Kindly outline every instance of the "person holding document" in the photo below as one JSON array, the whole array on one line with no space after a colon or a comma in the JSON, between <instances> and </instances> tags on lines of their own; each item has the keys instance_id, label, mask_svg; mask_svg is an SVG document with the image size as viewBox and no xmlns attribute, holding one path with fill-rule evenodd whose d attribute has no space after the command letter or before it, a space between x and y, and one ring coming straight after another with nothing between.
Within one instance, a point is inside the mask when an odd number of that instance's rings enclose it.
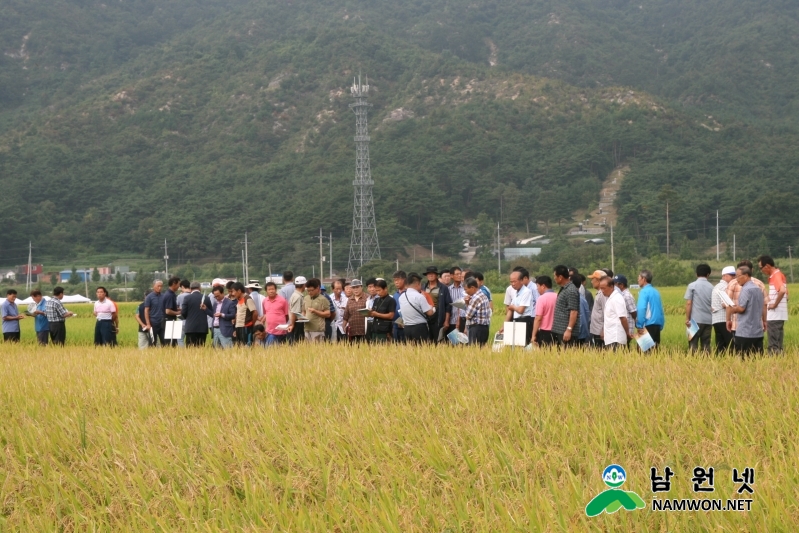
<instances>
[{"instance_id":1,"label":"person holding document","mask_svg":"<svg viewBox=\"0 0 799 533\"><path fill-rule=\"evenodd\" d=\"M648 270L642 270L639 275L638 279L638 283L641 288L638 299L636 325L639 335L644 335L644 329L649 333L656 346L660 346L661 332L665 324L665 316L663 308L661 296L652 284L653 276L652 272Z\"/></svg>"},{"instance_id":2,"label":"person holding document","mask_svg":"<svg viewBox=\"0 0 799 533\"><path fill-rule=\"evenodd\" d=\"M606 298L604 308L603 333L604 345L606 349L611 349L615 351L620 348L626 348L630 339L627 309L624 299L621 292L615 290L614 283L610 277L606 276L600 280L599 289Z\"/></svg>"},{"instance_id":3,"label":"person holding document","mask_svg":"<svg viewBox=\"0 0 799 533\"><path fill-rule=\"evenodd\" d=\"M727 350L732 346L733 338L732 333L727 330L726 323L726 308L733 304L726 292L729 283L735 276L735 266L728 266L723 268L721 280L713 289L711 300L712 324L715 334L715 342L717 354Z\"/></svg>"},{"instance_id":4,"label":"person holding document","mask_svg":"<svg viewBox=\"0 0 799 533\"><path fill-rule=\"evenodd\" d=\"M347 334L350 342L361 342L366 340L366 319L359 312L360 309L365 309L366 303L366 297L363 292L362 282L358 279L354 279L350 282L353 289L352 297L349 298L343 315L342 323L343 327Z\"/></svg>"},{"instance_id":5,"label":"person holding document","mask_svg":"<svg viewBox=\"0 0 799 533\"><path fill-rule=\"evenodd\" d=\"M708 280L712 268L706 264L699 264L696 268L696 280L688 285L684 298L685 299L686 327L695 332L689 339L689 347L692 352L696 352L700 345L703 352L710 353L712 322L711 301L714 288Z\"/></svg>"},{"instance_id":6,"label":"person holding document","mask_svg":"<svg viewBox=\"0 0 799 533\"><path fill-rule=\"evenodd\" d=\"M762 354L764 350L763 340L767 325L767 315L764 295L761 289L752 282L751 269L746 266L740 266L736 272L736 279L741 288L737 304L729 308L728 312L737 316L737 327L734 339L735 350L744 358L748 355ZM728 319L728 330L732 332L732 323Z\"/></svg>"}]
</instances>

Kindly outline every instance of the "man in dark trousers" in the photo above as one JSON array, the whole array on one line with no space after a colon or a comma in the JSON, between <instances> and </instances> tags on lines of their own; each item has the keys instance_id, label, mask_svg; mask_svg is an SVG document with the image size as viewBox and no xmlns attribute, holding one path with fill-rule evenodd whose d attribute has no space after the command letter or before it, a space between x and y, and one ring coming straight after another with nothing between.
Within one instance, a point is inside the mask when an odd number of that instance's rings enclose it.
<instances>
[{"instance_id":1,"label":"man in dark trousers","mask_svg":"<svg viewBox=\"0 0 799 533\"><path fill-rule=\"evenodd\" d=\"M200 282L192 282L190 286L191 293L184 298L181 308L181 316L184 321L184 325L185 343L186 347L197 347L205 345L208 332L208 326L207 317L213 316L213 309L210 300L200 292Z\"/></svg>"},{"instance_id":2,"label":"man in dark trousers","mask_svg":"<svg viewBox=\"0 0 799 533\"><path fill-rule=\"evenodd\" d=\"M436 315L432 316L428 321L428 326L430 333L430 341L434 343L438 341L440 328L444 321L445 309L450 302L449 291L447 287L439 281L439 274L436 266L430 266L426 268L425 274L427 281L422 287L423 291L431 296L433 302L433 306L438 310Z\"/></svg>"},{"instance_id":3,"label":"man in dark trousers","mask_svg":"<svg viewBox=\"0 0 799 533\"><path fill-rule=\"evenodd\" d=\"M233 335L235 331L236 307L236 303L225 295L226 290L224 286L215 286L213 289L213 298L212 303L213 346L227 349L233 347Z\"/></svg>"}]
</instances>

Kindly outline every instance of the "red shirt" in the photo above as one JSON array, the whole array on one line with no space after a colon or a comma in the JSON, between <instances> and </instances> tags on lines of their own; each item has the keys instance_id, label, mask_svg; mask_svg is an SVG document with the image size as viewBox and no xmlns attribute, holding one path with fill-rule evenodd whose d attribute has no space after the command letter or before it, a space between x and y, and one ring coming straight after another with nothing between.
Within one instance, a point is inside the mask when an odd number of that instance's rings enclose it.
<instances>
[{"instance_id":1,"label":"red shirt","mask_svg":"<svg viewBox=\"0 0 799 533\"><path fill-rule=\"evenodd\" d=\"M278 294L273 301L268 297L263 297L262 308L262 315L266 323L266 330L268 334L277 335L285 335L287 331L274 329L279 325L288 323L289 306L287 300Z\"/></svg>"}]
</instances>

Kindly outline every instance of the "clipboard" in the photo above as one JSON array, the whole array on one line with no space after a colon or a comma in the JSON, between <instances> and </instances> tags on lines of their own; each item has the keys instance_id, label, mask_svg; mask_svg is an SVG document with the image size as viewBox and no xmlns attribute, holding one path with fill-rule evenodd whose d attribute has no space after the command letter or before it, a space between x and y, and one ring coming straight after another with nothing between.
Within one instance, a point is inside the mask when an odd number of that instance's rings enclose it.
<instances>
[{"instance_id":1,"label":"clipboard","mask_svg":"<svg viewBox=\"0 0 799 533\"><path fill-rule=\"evenodd\" d=\"M184 323L180 320L173 321L169 321L165 323L165 327L164 340L178 340L182 339L183 335L183 327Z\"/></svg>"}]
</instances>

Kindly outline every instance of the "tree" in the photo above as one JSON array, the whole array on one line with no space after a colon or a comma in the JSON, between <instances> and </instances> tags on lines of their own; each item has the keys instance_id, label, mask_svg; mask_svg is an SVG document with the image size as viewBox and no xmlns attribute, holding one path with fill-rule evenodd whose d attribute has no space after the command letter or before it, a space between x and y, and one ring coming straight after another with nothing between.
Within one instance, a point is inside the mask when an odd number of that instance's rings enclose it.
<instances>
[{"instance_id":1,"label":"tree","mask_svg":"<svg viewBox=\"0 0 799 533\"><path fill-rule=\"evenodd\" d=\"M151 272L146 272L142 271L137 273L136 277L133 284L134 291L132 297L141 299L149 288L150 289L154 280L154 274Z\"/></svg>"},{"instance_id":2,"label":"tree","mask_svg":"<svg viewBox=\"0 0 799 533\"><path fill-rule=\"evenodd\" d=\"M123 277L121 272L119 271L117 271L115 277L115 281L117 284L121 284L123 280Z\"/></svg>"},{"instance_id":3,"label":"tree","mask_svg":"<svg viewBox=\"0 0 799 533\"><path fill-rule=\"evenodd\" d=\"M58 280L58 278L56 274L54 272L50 277L50 283L53 287L54 286L57 284Z\"/></svg>"},{"instance_id":4,"label":"tree","mask_svg":"<svg viewBox=\"0 0 799 533\"><path fill-rule=\"evenodd\" d=\"M91 281L96 283L100 281L101 277L97 268L95 267L94 267L91 274Z\"/></svg>"},{"instance_id":5,"label":"tree","mask_svg":"<svg viewBox=\"0 0 799 533\"><path fill-rule=\"evenodd\" d=\"M476 219L475 224L477 230L476 241L476 245L478 249L477 253L482 256L492 256L492 251L496 245L496 238L495 223L490 219L486 213L481 212Z\"/></svg>"},{"instance_id":6,"label":"tree","mask_svg":"<svg viewBox=\"0 0 799 533\"><path fill-rule=\"evenodd\" d=\"M695 258L695 253L692 241L689 240L687 236L683 236L683 238L680 244L679 253L679 259L684 260L690 260Z\"/></svg>"},{"instance_id":7,"label":"tree","mask_svg":"<svg viewBox=\"0 0 799 533\"><path fill-rule=\"evenodd\" d=\"M77 271L76 267L73 266L72 269L68 282L71 285L76 285L80 283L81 279L78 274Z\"/></svg>"}]
</instances>

